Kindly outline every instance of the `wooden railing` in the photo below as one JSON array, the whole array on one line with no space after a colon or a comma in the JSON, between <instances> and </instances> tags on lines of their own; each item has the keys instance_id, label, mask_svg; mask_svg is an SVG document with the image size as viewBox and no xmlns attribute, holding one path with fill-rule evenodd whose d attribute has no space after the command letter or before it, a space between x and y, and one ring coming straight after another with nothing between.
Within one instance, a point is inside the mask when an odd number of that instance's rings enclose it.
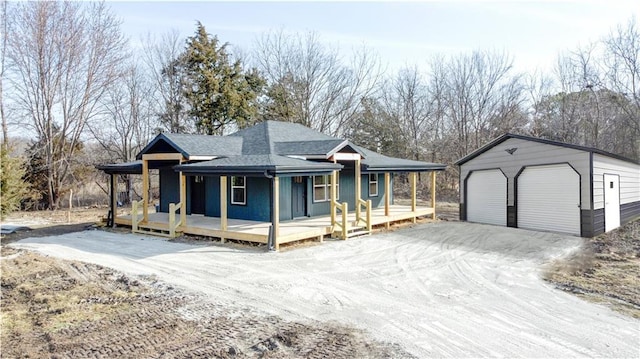
<instances>
[{"instance_id":1,"label":"wooden railing","mask_svg":"<svg viewBox=\"0 0 640 359\"><path fill-rule=\"evenodd\" d=\"M347 217L348 213L348 202L340 203L333 200L333 207L336 209L332 216L337 219L334 222L334 226L340 227L341 233L341 239L347 239L348 227ZM338 215L338 211L340 211L341 217L341 221L337 220Z\"/></svg>"},{"instance_id":2,"label":"wooden railing","mask_svg":"<svg viewBox=\"0 0 640 359\"><path fill-rule=\"evenodd\" d=\"M365 215L363 219L361 214L360 218L356 218L356 221L359 226L361 222L364 222L367 231L371 231L372 229L371 212L372 205L371 200L367 200L367 201L360 199L358 199L358 203L359 209L363 207L364 207L365 211ZM358 211L356 213L363 213L359 211Z\"/></svg>"},{"instance_id":3,"label":"wooden railing","mask_svg":"<svg viewBox=\"0 0 640 359\"><path fill-rule=\"evenodd\" d=\"M176 236L176 229L181 225L182 225L181 219L180 219L176 222L176 211L181 210L181 203L175 204L170 202L169 207L169 233L171 238L175 238ZM180 218L182 217L180 216L177 217Z\"/></svg>"},{"instance_id":4,"label":"wooden railing","mask_svg":"<svg viewBox=\"0 0 640 359\"><path fill-rule=\"evenodd\" d=\"M138 212L140 208L138 208L144 206L144 200L139 200L141 201L132 201L131 219L132 227L132 232L134 232L138 231L138 224L144 220L144 216L140 216Z\"/></svg>"}]
</instances>

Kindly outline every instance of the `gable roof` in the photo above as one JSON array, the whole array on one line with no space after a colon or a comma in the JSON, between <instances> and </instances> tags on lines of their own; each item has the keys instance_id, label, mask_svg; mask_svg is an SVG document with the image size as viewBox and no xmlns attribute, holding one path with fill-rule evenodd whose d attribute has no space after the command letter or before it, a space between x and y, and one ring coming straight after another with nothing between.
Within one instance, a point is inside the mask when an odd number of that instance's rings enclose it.
<instances>
[{"instance_id":1,"label":"gable roof","mask_svg":"<svg viewBox=\"0 0 640 359\"><path fill-rule=\"evenodd\" d=\"M242 138L223 136L200 135L188 134L161 133L152 140L148 145L144 147L136 157L138 159L142 159L142 155L147 153L166 152L169 148L181 154L187 159L195 157L208 157L212 158L222 156L234 155L238 154L242 146Z\"/></svg>"},{"instance_id":2,"label":"gable roof","mask_svg":"<svg viewBox=\"0 0 640 359\"><path fill-rule=\"evenodd\" d=\"M529 141L562 147L574 149L587 152L600 154L605 156L636 164L640 164L640 162L615 154L601 150L596 148L577 145L556 141L534 137L509 133L507 133L497 138L496 138L473 152L455 162L456 165L461 165L477 157L492 148L502 143L511 138L519 139Z\"/></svg>"},{"instance_id":3,"label":"gable roof","mask_svg":"<svg viewBox=\"0 0 640 359\"><path fill-rule=\"evenodd\" d=\"M327 160L337 152L359 153L363 159L361 163L365 172L393 171L398 172L444 170L446 165L390 157L382 155L358 146L345 139L335 138L296 123L273 121L265 121L226 136L218 136L162 133L157 136L138 154L137 159L141 159L144 154L151 153L174 152L181 153L185 159L192 162L173 167L177 170L192 174L215 173L229 173L232 169L236 173L303 173L311 173L326 172L343 168L338 164L309 161L310 160Z\"/></svg>"}]
</instances>

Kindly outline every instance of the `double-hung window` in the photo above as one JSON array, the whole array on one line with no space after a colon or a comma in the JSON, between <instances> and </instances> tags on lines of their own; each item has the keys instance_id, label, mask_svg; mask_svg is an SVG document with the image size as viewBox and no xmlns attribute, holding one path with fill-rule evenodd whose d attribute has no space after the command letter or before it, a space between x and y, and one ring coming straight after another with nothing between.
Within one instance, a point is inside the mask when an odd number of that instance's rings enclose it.
<instances>
[{"instance_id":1,"label":"double-hung window","mask_svg":"<svg viewBox=\"0 0 640 359\"><path fill-rule=\"evenodd\" d=\"M332 175L324 175L320 176L313 176L313 202L323 202L331 200L331 185ZM340 199L339 198L339 172L336 176L336 200Z\"/></svg>"},{"instance_id":2,"label":"double-hung window","mask_svg":"<svg viewBox=\"0 0 640 359\"><path fill-rule=\"evenodd\" d=\"M242 176L231 176L231 204L242 205L246 205L246 177Z\"/></svg>"},{"instance_id":3,"label":"double-hung window","mask_svg":"<svg viewBox=\"0 0 640 359\"><path fill-rule=\"evenodd\" d=\"M370 197L374 197L378 196L378 174L376 173L373 173L369 174L369 195Z\"/></svg>"}]
</instances>

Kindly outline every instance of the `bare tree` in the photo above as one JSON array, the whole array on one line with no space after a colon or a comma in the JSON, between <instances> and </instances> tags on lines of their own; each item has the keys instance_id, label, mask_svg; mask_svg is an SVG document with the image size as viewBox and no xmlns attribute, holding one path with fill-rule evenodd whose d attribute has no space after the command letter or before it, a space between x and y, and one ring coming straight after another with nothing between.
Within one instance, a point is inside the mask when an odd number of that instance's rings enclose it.
<instances>
[{"instance_id":1,"label":"bare tree","mask_svg":"<svg viewBox=\"0 0 640 359\"><path fill-rule=\"evenodd\" d=\"M7 48L7 44L9 25L8 2L7 0L3 0L1 5L0 18L2 30L1 29L2 36L0 40L0 111L0 115L2 130L2 145L6 151L8 144L8 136L7 115L5 112L5 105L3 92L5 79L6 67L6 61L5 63Z\"/></svg>"},{"instance_id":2,"label":"bare tree","mask_svg":"<svg viewBox=\"0 0 640 359\"><path fill-rule=\"evenodd\" d=\"M267 81L267 94L269 98L264 111L265 118L300 123L331 135L342 135L348 124L356 115L362 99L368 97L373 91L381 73L378 59L368 50L363 48L355 52L349 63L345 63L336 49L323 45L315 33L288 35L281 31L264 34L257 43L254 55L257 66Z\"/></svg>"},{"instance_id":3,"label":"bare tree","mask_svg":"<svg viewBox=\"0 0 640 359\"><path fill-rule=\"evenodd\" d=\"M69 185L71 166L86 124L98 113L98 106L106 91L117 78L118 64L122 62L126 43L120 31L120 24L103 3L82 4L68 1L55 2L18 3L8 39L8 59L12 65L14 90L11 95L26 117L31 119L31 124L44 151L43 156L47 180L49 208L56 209L65 185Z\"/></svg>"},{"instance_id":4,"label":"bare tree","mask_svg":"<svg viewBox=\"0 0 640 359\"><path fill-rule=\"evenodd\" d=\"M158 38L148 35L144 42L143 59L149 69L155 90L152 97L156 101L155 106L158 118L163 128L174 133L188 133L194 131L193 125L188 122L188 111L186 99L183 94L185 83L184 73L181 69L180 57L184 48L184 41L177 30L173 30L162 35Z\"/></svg>"},{"instance_id":5,"label":"bare tree","mask_svg":"<svg viewBox=\"0 0 640 359\"><path fill-rule=\"evenodd\" d=\"M468 55L460 55L449 58L435 58L431 64L433 81L440 97L438 106L444 118L442 125L446 133L450 134L451 146L455 150L451 152L460 157L481 146L485 141L507 130L519 127L523 119L520 109L523 99L523 89L521 76L512 74L512 59L504 53L476 51Z\"/></svg>"}]
</instances>

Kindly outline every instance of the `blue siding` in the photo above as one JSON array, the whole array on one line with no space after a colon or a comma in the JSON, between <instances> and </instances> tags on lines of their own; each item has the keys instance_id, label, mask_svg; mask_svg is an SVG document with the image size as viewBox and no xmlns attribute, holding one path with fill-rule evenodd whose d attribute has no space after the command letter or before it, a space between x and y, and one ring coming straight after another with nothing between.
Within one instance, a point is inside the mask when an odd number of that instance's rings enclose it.
<instances>
[{"instance_id":1,"label":"blue siding","mask_svg":"<svg viewBox=\"0 0 640 359\"><path fill-rule=\"evenodd\" d=\"M378 196L369 196L369 174L362 175L361 190L361 198L364 200L372 200L372 207L383 207L385 199L386 191L384 180L384 173L379 173L381 174L377 174L378 178Z\"/></svg>"},{"instance_id":2,"label":"blue siding","mask_svg":"<svg viewBox=\"0 0 640 359\"><path fill-rule=\"evenodd\" d=\"M168 213L169 203L180 203L179 174L168 168L165 169L160 169L159 172L160 201L160 212Z\"/></svg>"},{"instance_id":3,"label":"blue siding","mask_svg":"<svg viewBox=\"0 0 640 359\"><path fill-rule=\"evenodd\" d=\"M220 217L220 177L215 177L209 176L205 178L205 199L206 197L205 206L205 215L212 217Z\"/></svg>"},{"instance_id":4,"label":"blue siding","mask_svg":"<svg viewBox=\"0 0 640 359\"><path fill-rule=\"evenodd\" d=\"M279 201L280 205L279 212L279 220L290 220L293 218L292 209L292 200L291 196L292 192L292 177L280 177L279 180L280 184L279 189Z\"/></svg>"},{"instance_id":5,"label":"blue siding","mask_svg":"<svg viewBox=\"0 0 640 359\"><path fill-rule=\"evenodd\" d=\"M271 222L271 209L270 211L271 201L271 180L264 177L246 177L246 205L241 205L231 204L231 181L229 176L228 185L228 217L231 218Z\"/></svg>"}]
</instances>

